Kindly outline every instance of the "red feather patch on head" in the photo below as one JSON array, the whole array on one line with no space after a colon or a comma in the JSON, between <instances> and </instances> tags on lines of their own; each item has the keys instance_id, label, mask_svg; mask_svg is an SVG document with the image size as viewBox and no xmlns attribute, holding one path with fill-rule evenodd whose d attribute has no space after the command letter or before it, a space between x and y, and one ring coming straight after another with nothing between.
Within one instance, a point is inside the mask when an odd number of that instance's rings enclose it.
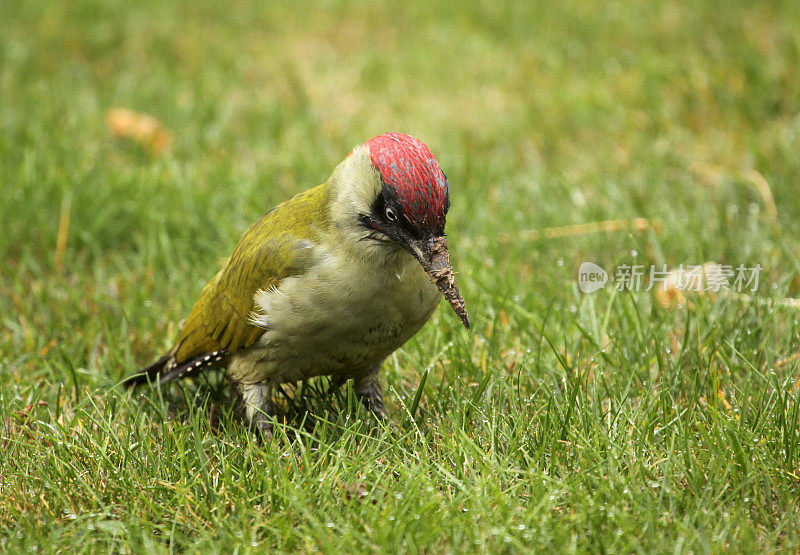
<instances>
[{"instance_id":1,"label":"red feather patch on head","mask_svg":"<svg viewBox=\"0 0 800 555\"><path fill-rule=\"evenodd\" d=\"M446 178L433 154L427 146L416 138L401 133L386 133L367 141L371 162L378 171L384 183L391 188L406 216L414 226L421 228L443 228L447 211L449 207L449 188Z\"/></svg>"}]
</instances>

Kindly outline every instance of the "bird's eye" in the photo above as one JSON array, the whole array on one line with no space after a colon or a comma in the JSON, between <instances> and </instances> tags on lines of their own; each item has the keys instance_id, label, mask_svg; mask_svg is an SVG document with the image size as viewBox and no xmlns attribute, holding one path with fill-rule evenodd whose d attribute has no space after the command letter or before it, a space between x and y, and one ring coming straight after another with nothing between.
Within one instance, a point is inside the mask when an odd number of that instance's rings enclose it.
<instances>
[{"instance_id":1,"label":"bird's eye","mask_svg":"<svg viewBox=\"0 0 800 555\"><path fill-rule=\"evenodd\" d=\"M398 217L396 211L390 207L386 207L385 213L387 220L393 222L397 221Z\"/></svg>"}]
</instances>

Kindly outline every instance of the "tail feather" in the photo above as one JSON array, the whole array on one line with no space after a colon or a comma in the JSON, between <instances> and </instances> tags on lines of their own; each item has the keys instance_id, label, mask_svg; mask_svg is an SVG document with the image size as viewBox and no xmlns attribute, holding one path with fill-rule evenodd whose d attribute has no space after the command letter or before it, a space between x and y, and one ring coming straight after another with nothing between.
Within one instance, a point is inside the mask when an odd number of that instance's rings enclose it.
<instances>
[{"instance_id":1,"label":"tail feather","mask_svg":"<svg viewBox=\"0 0 800 555\"><path fill-rule=\"evenodd\" d=\"M128 377L122 384L134 388L140 385L148 383L155 383L162 385L200 372L212 366L218 365L229 353L225 350L219 350L199 355L181 363L177 363L172 355L165 355L138 373Z\"/></svg>"},{"instance_id":2,"label":"tail feather","mask_svg":"<svg viewBox=\"0 0 800 555\"><path fill-rule=\"evenodd\" d=\"M169 364L172 359L171 355L164 355L150 365L135 374L128 377L123 381L123 385L129 387L134 388L140 385L157 381L159 375L165 367Z\"/></svg>"}]
</instances>

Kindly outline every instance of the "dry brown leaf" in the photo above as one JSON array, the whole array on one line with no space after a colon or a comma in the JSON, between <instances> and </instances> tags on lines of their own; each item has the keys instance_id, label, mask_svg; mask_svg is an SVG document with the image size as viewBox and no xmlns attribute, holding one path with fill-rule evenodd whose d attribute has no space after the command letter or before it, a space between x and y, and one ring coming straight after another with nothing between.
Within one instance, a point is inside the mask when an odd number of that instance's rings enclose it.
<instances>
[{"instance_id":1,"label":"dry brown leaf","mask_svg":"<svg viewBox=\"0 0 800 555\"><path fill-rule=\"evenodd\" d=\"M115 137L129 139L139 144L152 154L157 155L161 154L168 149L172 141L172 134L160 121L150 115L122 108L109 109L106 115L106 120L109 130Z\"/></svg>"},{"instance_id":2,"label":"dry brown leaf","mask_svg":"<svg viewBox=\"0 0 800 555\"><path fill-rule=\"evenodd\" d=\"M653 286L653 290L658 303L665 308L686 304L686 298L684 293L693 293L700 297L707 295L714 298L716 292L709 289L709 285L719 281L725 277L723 266L713 262L708 262L698 267L680 267L669 272L665 279L658 284Z\"/></svg>"},{"instance_id":3,"label":"dry brown leaf","mask_svg":"<svg viewBox=\"0 0 800 555\"><path fill-rule=\"evenodd\" d=\"M724 266L710 261L698 267L680 267L669 272L666 278L652 288L658 303L663 307L668 308L687 304L685 293L691 293L699 297L706 295L713 299L718 295L728 299L734 299L744 303L751 303L774 306L781 306L794 309L800 309L800 299L794 298L774 299L740 293L725 287L714 286L725 283L731 277L729 266L727 274Z\"/></svg>"}]
</instances>

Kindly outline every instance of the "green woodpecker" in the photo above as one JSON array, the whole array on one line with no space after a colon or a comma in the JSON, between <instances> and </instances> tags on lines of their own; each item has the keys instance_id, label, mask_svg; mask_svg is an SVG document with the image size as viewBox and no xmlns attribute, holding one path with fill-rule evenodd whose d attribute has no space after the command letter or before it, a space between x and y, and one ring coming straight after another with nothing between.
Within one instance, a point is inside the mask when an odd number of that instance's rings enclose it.
<instances>
[{"instance_id":1,"label":"green woodpecker","mask_svg":"<svg viewBox=\"0 0 800 555\"><path fill-rule=\"evenodd\" d=\"M450 205L448 181L428 147L415 137L387 132L355 148L335 169L326 183L296 195L273 209L247 230L224 266L202 290L171 351L126 381L131 385L151 382L162 384L216 367L223 369L248 423L269 437L272 429L272 394L274 385L327 374L339 385L352 377L356 393L367 407L383 418L385 412L379 371L384 360L413 336L430 317L443 294L468 330L469 322L464 303L456 285L445 238L445 218Z\"/></svg>"}]
</instances>

